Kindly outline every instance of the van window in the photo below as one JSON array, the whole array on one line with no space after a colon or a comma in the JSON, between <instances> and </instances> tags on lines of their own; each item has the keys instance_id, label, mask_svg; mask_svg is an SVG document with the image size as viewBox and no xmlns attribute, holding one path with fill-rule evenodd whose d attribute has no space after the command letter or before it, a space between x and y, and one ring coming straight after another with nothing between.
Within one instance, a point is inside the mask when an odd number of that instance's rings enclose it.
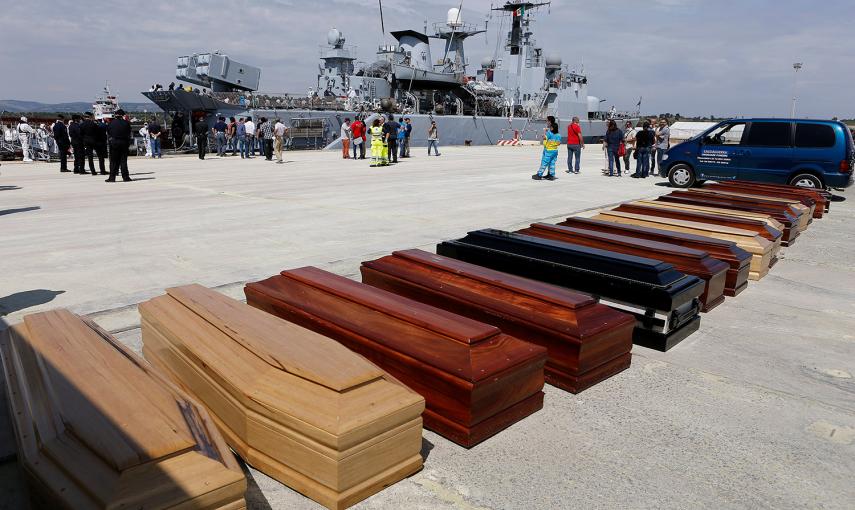
<instances>
[{"instance_id":1,"label":"van window","mask_svg":"<svg viewBox=\"0 0 855 510\"><path fill-rule=\"evenodd\" d=\"M716 128L704 137L704 143L711 145L739 145L743 135L745 127L745 123L727 123Z\"/></svg>"},{"instance_id":2,"label":"van window","mask_svg":"<svg viewBox=\"0 0 855 510\"><path fill-rule=\"evenodd\" d=\"M784 122L753 122L749 131L745 145L761 147L765 146L770 147L782 147L791 145L790 137L791 129L790 123Z\"/></svg>"},{"instance_id":3,"label":"van window","mask_svg":"<svg viewBox=\"0 0 855 510\"><path fill-rule=\"evenodd\" d=\"M802 148L829 148L834 146L836 142L835 134L832 127L825 124L797 123L796 127L795 146Z\"/></svg>"}]
</instances>

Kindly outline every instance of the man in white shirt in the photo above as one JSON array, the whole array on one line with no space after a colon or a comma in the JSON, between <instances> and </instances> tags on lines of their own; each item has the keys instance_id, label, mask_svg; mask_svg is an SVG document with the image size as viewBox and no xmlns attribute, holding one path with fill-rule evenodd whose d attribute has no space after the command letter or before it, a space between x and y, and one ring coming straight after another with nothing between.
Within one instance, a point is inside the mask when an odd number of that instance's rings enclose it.
<instances>
[{"instance_id":1,"label":"man in white shirt","mask_svg":"<svg viewBox=\"0 0 855 510\"><path fill-rule=\"evenodd\" d=\"M667 120L663 118L659 123L659 127L656 131L655 137L656 157L656 161L660 174L664 177L662 174L662 159L665 153L670 147L670 129Z\"/></svg>"},{"instance_id":2,"label":"man in white shirt","mask_svg":"<svg viewBox=\"0 0 855 510\"><path fill-rule=\"evenodd\" d=\"M31 136L34 132L32 128L28 123L26 117L21 117L20 122L17 127L18 136L22 147L23 157L23 162L31 162L33 161L30 155L30 142Z\"/></svg>"},{"instance_id":3,"label":"man in white shirt","mask_svg":"<svg viewBox=\"0 0 855 510\"><path fill-rule=\"evenodd\" d=\"M250 116L245 123L247 145L249 149L247 156L247 159L251 159L254 154L254 147L255 139L256 127Z\"/></svg>"},{"instance_id":4,"label":"man in white shirt","mask_svg":"<svg viewBox=\"0 0 855 510\"><path fill-rule=\"evenodd\" d=\"M350 127L351 123L349 118L345 118L340 131L340 136L342 145L342 149L343 159L349 159L349 152L351 133L351 129Z\"/></svg>"},{"instance_id":5,"label":"man in white shirt","mask_svg":"<svg viewBox=\"0 0 855 510\"><path fill-rule=\"evenodd\" d=\"M277 160L277 164L281 164L284 162L282 156L284 142L287 130L287 127L277 118L273 129L274 139L274 149Z\"/></svg>"}]
</instances>

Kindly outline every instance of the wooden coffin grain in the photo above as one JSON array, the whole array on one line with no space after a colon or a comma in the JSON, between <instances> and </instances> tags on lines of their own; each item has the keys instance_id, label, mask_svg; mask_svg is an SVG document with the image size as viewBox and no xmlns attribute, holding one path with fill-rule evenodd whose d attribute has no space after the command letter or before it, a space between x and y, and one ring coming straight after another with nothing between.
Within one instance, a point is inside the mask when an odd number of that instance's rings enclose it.
<instances>
[{"instance_id":1,"label":"wooden coffin grain","mask_svg":"<svg viewBox=\"0 0 855 510\"><path fill-rule=\"evenodd\" d=\"M808 207L814 207L813 212L813 218L819 219L823 217L823 213L827 211L828 203L827 198L822 195L802 192L797 186L790 187L776 186L770 187L730 182L708 182L704 189L728 191L734 191L751 195L757 195L767 197L774 197L799 200L804 205Z\"/></svg>"},{"instance_id":2,"label":"wooden coffin grain","mask_svg":"<svg viewBox=\"0 0 855 510\"><path fill-rule=\"evenodd\" d=\"M168 289L166 294L139 305L145 356L205 404L230 445L249 464L329 508L346 508L422 468L421 446L423 399L368 361L330 339L197 285Z\"/></svg>"},{"instance_id":3,"label":"wooden coffin grain","mask_svg":"<svg viewBox=\"0 0 855 510\"><path fill-rule=\"evenodd\" d=\"M723 208L682 203L661 201L659 196L656 200L640 200L633 203L658 206L684 210L706 212L714 214L757 220L765 223L772 228L782 232L782 241L786 238L784 233L785 229L785 225L766 213L760 213ZM791 240L798 236L798 230L794 229L794 236Z\"/></svg>"},{"instance_id":4,"label":"wooden coffin grain","mask_svg":"<svg viewBox=\"0 0 855 510\"><path fill-rule=\"evenodd\" d=\"M662 206L666 202L657 202L653 201L648 204L638 203L625 203L613 208L614 211L626 212L644 215L655 216L720 225L752 231L768 240L789 246L789 239L782 239L783 232L769 226L766 222L758 220L698 211L681 210Z\"/></svg>"},{"instance_id":5,"label":"wooden coffin grain","mask_svg":"<svg viewBox=\"0 0 855 510\"><path fill-rule=\"evenodd\" d=\"M545 347L548 355L544 371L546 382L573 393L577 393L629 367L635 319L631 315L613 310L585 294L504 273L419 250L405 250L376 260L363 262L361 272L364 283L495 326L514 337Z\"/></svg>"},{"instance_id":6,"label":"wooden coffin grain","mask_svg":"<svg viewBox=\"0 0 855 510\"><path fill-rule=\"evenodd\" d=\"M249 284L244 288L249 304L328 336L370 359L425 397L424 423L426 427L465 447L471 447L536 411L542 408L546 349L502 333L498 328L454 314L312 267L306 267L287 271L263 281Z\"/></svg>"},{"instance_id":7,"label":"wooden coffin grain","mask_svg":"<svg viewBox=\"0 0 855 510\"><path fill-rule=\"evenodd\" d=\"M712 256L728 264L729 268L726 275L724 295L734 297L747 287L750 267L751 255L731 241L721 240L709 237L647 227L637 226L579 217L570 217L557 225L628 236L673 244L708 252Z\"/></svg>"},{"instance_id":8,"label":"wooden coffin grain","mask_svg":"<svg viewBox=\"0 0 855 510\"><path fill-rule=\"evenodd\" d=\"M686 247L633 237L541 223L536 223L517 232L522 234L565 242L663 261L674 265L677 270L689 275L697 276L704 281L704 290L700 297L701 311L708 312L724 301L724 289L728 264L712 257L706 252Z\"/></svg>"},{"instance_id":9,"label":"wooden coffin grain","mask_svg":"<svg viewBox=\"0 0 855 510\"><path fill-rule=\"evenodd\" d=\"M815 200L818 208L827 213L830 211L831 193L825 190L806 188L795 186L739 180L733 181L723 181L716 184L725 184L731 187L735 187L746 190L746 192L752 192L755 190L766 190L786 193L788 195L793 195L811 198Z\"/></svg>"},{"instance_id":10,"label":"wooden coffin grain","mask_svg":"<svg viewBox=\"0 0 855 510\"><path fill-rule=\"evenodd\" d=\"M728 241L732 241L752 255L749 275L749 279L758 280L767 274L770 268L777 260L776 256L777 250L775 244L750 231L709 224L680 220L613 211L603 211L592 218L596 219L640 226L655 228L711 237Z\"/></svg>"},{"instance_id":11,"label":"wooden coffin grain","mask_svg":"<svg viewBox=\"0 0 855 510\"><path fill-rule=\"evenodd\" d=\"M674 191L667 195L660 196L657 200L663 201L695 204L769 214L784 225L785 229L794 229L801 233L799 218L788 206L779 204L763 204L756 202L747 201L738 197L728 197L723 195L705 194L682 191ZM784 237L791 237L790 232L785 232Z\"/></svg>"},{"instance_id":12,"label":"wooden coffin grain","mask_svg":"<svg viewBox=\"0 0 855 510\"><path fill-rule=\"evenodd\" d=\"M194 508L245 509L246 478L204 408L94 323L63 309L29 315L0 335L0 355L4 368L19 459L32 488L34 508L99 509L130 508Z\"/></svg>"},{"instance_id":13,"label":"wooden coffin grain","mask_svg":"<svg viewBox=\"0 0 855 510\"><path fill-rule=\"evenodd\" d=\"M776 205L788 207L798 217L800 229L804 230L812 221L815 205L814 201L808 206L801 203L800 199L765 196L732 190L723 189L711 187L705 187L701 188L694 188L688 191L696 192L700 194L707 195L723 196L727 198L735 198L746 201L750 203L759 203L769 205Z\"/></svg>"},{"instance_id":14,"label":"wooden coffin grain","mask_svg":"<svg viewBox=\"0 0 855 510\"><path fill-rule=\"evenodd\" d=\"M632 340L635 344L665 351L699 328L699 298L705 286L699 278L680 273L672 265L655 260L541 238L489 229L469 233L465 238L441 243L437 247L438 254L512 274L566 287L600 297L604 304L632 313L637 318Z\"/></svg>"}]
</instances>

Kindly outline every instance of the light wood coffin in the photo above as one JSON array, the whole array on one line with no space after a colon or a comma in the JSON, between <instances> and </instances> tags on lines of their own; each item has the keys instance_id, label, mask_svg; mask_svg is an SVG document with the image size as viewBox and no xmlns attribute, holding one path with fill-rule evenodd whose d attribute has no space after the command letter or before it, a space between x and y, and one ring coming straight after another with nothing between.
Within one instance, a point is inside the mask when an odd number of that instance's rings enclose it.
<instances>
[{"instance_id":1,"label":"light wood coffin","mask_svg":"<svg viewBox=\"0 0 855 510\"><path fill-rule=\"evenodd\" d=\"M749 276L751 280L758 280L767 274L770 268L777 260L776 256L777 250L775 244L750 231L708 224L679 220L612 211L604 211L592 218L596 219L640 226L655 228L711 237L734 242L740 247L752 254Z\"/></svg>"},{"instance_id":2,"label":"light wood coffin","mask_svg":"<svg viewBox=\"0 0 855 510\"><path fill-rule=\"evenodd\" d=\"M465 447L471 447L534 412L542 408L546 349L504 334L498 328L453 314L313 267L287 270L264 281L249 284L244 288L249 304L331 337L373 361L425 397L424 423L426 427Z\"/></svg>"},{"instance_id":3,"label":"light wood coffin","mask_svg":"<svg viewBox=\"0 0 855 510\"><path fill-rule=\"evenodd\" d=\"M33 492L33 508L101 509L178 508L245 509L246 478L206 411L186 394L92 322L63 309L25 316L22 324L15 325L0 335L0 344L19 458Z\"/></svg>"},{"instance_id":4,"label":"light wood coffin","mask_svg":"<svg viewBox=\"0 0 855 510\"><path fill-rule=\"evenodd\" d=\"M604 233L570 227L536 223L527 228L517 231L522 234L565 242L663 261L674 265L677 270L689 275L697 276L704 281L704 290L700 297L701 311L708 312L724 301L724 290L727 270L729 266L725 263L710 256L706 252L671 244L614 234Z\"/></svg>"},{"instance_id":5,"label":"light wood coffin","mask_svg":"<svg viewBox=\"0 0 855 510\"><path fill-rule=\"evenodd\" d=\"M706 206L683 203L661 201L658 197L656 200L641 200L632 202L645 205L654 205L658 207L664 207L683 210L696 211L741 218L752 219L764 222L770 227L782 232L782 241L786 239L784 232L785 228L784 224L780 222L768 214L714 207L715 206ZM798 237L798 231L796 228L794 236Z\"/></svg>"},{"instance_id":6,"label":"light wood coffin","mask_svg":"<svg viewBox=\"0 0 855 510\"><path fill-rule=\"evenodd\" d=\"M251 465L329 508L346 508L420 469L423 399L359 355L353 353L334 341L195 284L167 290L167 294L139 305L145 356L165 371L207 406L231 447Z\"/></svg>"},{"instance_id":7,"label":"light wood coffin","mask_svg":"<svg viewBox=\"0 0 855 510\"><path fill-rule=\"evenodd\" d=\"M715 182L715 184L724 187L743 189L747 193L752 193L759 191L780 193L780 195L773 195L788 197L792 196L805 197L812 199L816 202L816 208L825 213L830 212L831 195L828 191L817 189L807 188L795 186L738 180L728 181ZM814 210L814 218L818 213Z\"/></svg>"},{"instance_id":8,"label":"light wood coffin","mask_svg":"<svg viewBox=\"0 0 855 510\"><path fill-rule=\"evenodd\" d=\"M666 202L651 201L651 205L633 202L621 204L611 209L616 211L684 220L725 226L752 231L768 240L781 243L785 247L789 241L782 238L782 231L773 228L763 221L705 212L674 209L661 206Z\"/></svg>"},{"instance_id":9,"label":"light wood coffin","mask_svg":"<svg viewBox=\"0 0 855 510\"><path fill-rule=\"evenodd\" d=\"M800 191L799 187L772 186L772 187L749 185L740 183L724 182L709 182L703 189L708 189L724 191L732 191L751 195L755 195L765 197L773 197L798 200L799 202L808 207L814 207L813 212L813 218L818 219L823 218L823 213L827 211L828 201L826 197L818 194Z\"/></svg>"},{"instance_id":10,"label":"light wood coffin","mask_svg":"<svg viewBox=\"0 0 855 510\"><path fill-rule=\"evenodd\" d=\"M801 230L805 230L812 221L815 208L815 202L807 206L801 203L800 199L765 196L743 192L712 187L704 187L702 188L693 188L688 191L695 192L706 195L723 196L727 198L735 198L755 203L788 206L799 219L799 226Z\"/></svg>"},{"instance_id":11,"label":"light wood coffin","mask_svg":"<svg viewBox=\"0 0 855 510\"><path fill-rule=\"evenodd\" d=\"M570 217L557 225L572 227L599 232L610 233L643 239L647 239L695 249L707 252L712 256L728 264L729 268L726 275L724 295L734 297L747 287L750 267L751 255L731 241L726 241L704 236L666 230L624 224L578 217Z\"/></svg>"},{"instance_id":12,"label":"light wood coffin","mask_svg":"<svg viewBox=\"0 0 855 510\"><path fill-rule=\"evenodd\" d=\"M632 333L635 323L634 317L601 304L591 296L548 284L504 273L419 250L405 250L376 260L363 262L361 269L363 282L382 289L498 327L505 333L546 348L548 355L544 371L546 382L571 392L577 393L629 367L631 359Z\"/></svg>"}]
</instances>

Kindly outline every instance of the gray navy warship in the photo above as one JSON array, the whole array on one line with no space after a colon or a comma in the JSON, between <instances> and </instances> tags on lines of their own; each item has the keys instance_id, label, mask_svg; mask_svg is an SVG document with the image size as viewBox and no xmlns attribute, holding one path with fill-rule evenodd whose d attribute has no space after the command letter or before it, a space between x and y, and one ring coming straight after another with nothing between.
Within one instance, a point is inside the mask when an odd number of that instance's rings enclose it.
<instances>
[{"instance_id":1,"label":"gray navy warship","mask_svg":"<svg viewBox=\"0 0 855 510\"><path fill-rule=\"evenodd\" d=\"M587 142L602 138L609 118L630 118L638 115L603 111L600 98L588 95L588 77L565 64L559 55L545 54L534 38L535 14L550 2L539 3L515 0L492 9L499 17L498 33L504 35L504 50L482 60L474 75L469 72L464 46L469 38L485 32L488 28L463 22L459 8L449 9L446 22L433 25L433 31L402 30L389 32L397 43L380 45L374 62L358 66L354 47L347 45L344 35L334 27L327 33L327 45L322 47L316 85L303 94L259 93L261 70L218 53L203 53L179 57L176 74L178 80L203 87L142 92L167 113L184 112L189 123L202 115L245 116L279 118L290 127L290 148L333 148L340 144L338 138L343 120L360 114L367 124L380 113L409 117L414 125L411 146L427 146L427 131L431 121L436 121L442 145L488 145L540 139L549 114L559 119L563 131L573 116L579 117ZM433 59L430 39L442 40L442 58Z\"/></svg>"}]
</instances>

